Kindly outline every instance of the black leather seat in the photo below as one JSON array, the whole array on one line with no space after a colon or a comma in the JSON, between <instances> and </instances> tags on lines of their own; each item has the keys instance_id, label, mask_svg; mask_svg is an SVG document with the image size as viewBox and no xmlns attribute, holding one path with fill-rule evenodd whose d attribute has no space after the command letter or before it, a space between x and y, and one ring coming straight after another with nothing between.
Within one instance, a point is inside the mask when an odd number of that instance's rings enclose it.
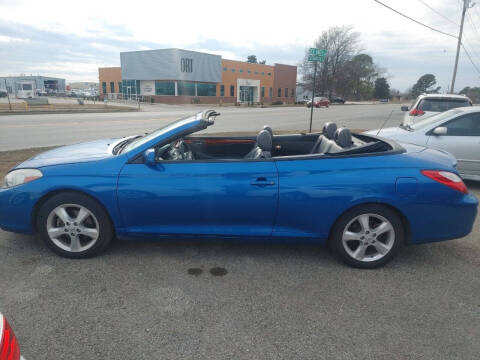
<instances>
[{"instance_id":1,"label":"black leather seat","mask_svg":"<svg viewBox=\"0 0 480 360\"><path fill-rule=\"evenodd\" d=\"M256 143L254 147L245 157L247 159L254 159L271 158L272 144L272 136L268 130L261 130L257 136Z\"/></svg>"},{"instance_id":2,"label":"black leather seat","mask_svg":"<svg viewBox=\"0 0 480 360\"><path fill-rule=\"evenodd\" d=\"M334 139L336 144L343 149L347 149L353 146L352 136L350 130L346 128L340 128L335 131Z\"/></svg>"},{"instance_id":3,"label":"black leather seat","mask_svg":"<svg viewBox=\"0 0 480 360\"><path fill-rule=\"evenodd\" d=\"M328 151L331 146L334 142L334 136L337 129L336 123L328 122L323 125L322 135L319 136L317 140L310 153L312 154L317 153L324 153Z\"/></svg>"}]
</instances>

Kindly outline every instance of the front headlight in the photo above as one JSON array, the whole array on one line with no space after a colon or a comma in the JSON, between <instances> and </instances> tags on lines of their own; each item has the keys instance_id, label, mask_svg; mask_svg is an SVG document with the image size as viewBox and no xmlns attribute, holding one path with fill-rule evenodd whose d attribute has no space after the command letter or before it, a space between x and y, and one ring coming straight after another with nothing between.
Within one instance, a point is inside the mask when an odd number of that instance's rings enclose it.
<instances>
[{"instance_id":1,"label":"front headlight","mask_svg":"<svg viewBox=\"0 0 480 360\"><path fill-rule=\"evenodd\" d=\"M14 170L10 172L5 176L4 181L4 187L8 188L30 182L42 177L43 175L40 170L34 169L17 169L19 170Z\"/></svg>"}]
</instances>

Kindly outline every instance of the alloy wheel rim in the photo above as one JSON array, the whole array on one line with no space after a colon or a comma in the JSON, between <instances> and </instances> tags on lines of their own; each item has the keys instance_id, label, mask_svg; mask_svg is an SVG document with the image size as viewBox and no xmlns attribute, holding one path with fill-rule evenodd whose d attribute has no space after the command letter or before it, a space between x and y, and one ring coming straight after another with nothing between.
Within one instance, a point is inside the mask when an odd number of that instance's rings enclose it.
<instances>
[{"instance_id":1,"label":"alloy wheel rim","mask_svg":"<svg viewBox=\"0 0 480 360\"><path fill-rule=\"evenodd\" d=\"M395 232L392 223L381 215L370 213L366 213L353 218L345 227L342 236L342 244L347 254L357 261L364 262L370 262L379 260L386 256L391 250L395 241Z\"/></svg>"},{"instance_id":2,"label":"alloy wheel rim","mask_svg":"<svg viewBox=\"0 0 480 360\"><path fill-rule=\"evenodd\" d=\"M70 252L82 252L92 247L97 241L100 233L98 221L91 211L85 207L77 204L62 204L51 211L47 219L47 233L51 241L58 247L63 250Z\"/></svg>"}]
</instances>

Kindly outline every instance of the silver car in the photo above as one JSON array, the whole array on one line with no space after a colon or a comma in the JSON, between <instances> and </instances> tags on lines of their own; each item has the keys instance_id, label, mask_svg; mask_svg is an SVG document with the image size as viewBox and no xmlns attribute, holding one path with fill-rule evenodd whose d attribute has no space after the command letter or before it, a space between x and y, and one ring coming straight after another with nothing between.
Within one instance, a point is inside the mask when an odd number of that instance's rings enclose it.
<instances>
[{"instance_id":1,"label":"silver car","mask_svg":"<svg viewBox=\"0 0 480 360\"><path fill-rule=\"evenodd\" d=\"M387 138L402 142L406 142L429 147L435 148L446 151L452 154L456 157L458 163L457 168L461 176L465 179L476 180L480 180L480 106L456 108L430 117L424 120L411 124L402 124L398 127L386 128L385 129L368 131L369 134Z\"/></svg>"},{"instance_id":2,"label":"silver car","mask_svg":"<svg viewBox=\"0 0 480 360\"><path fill-rule=\"evenodd\" d=\"M468 106L472 106L472 103L470 99L464 95L448 94L423 94L418 97L410 108L407 106L402 106L400 110L405 111L403 122L404 125L410 125L442 112L455 108Z\"/></svg>"}]
</instances>

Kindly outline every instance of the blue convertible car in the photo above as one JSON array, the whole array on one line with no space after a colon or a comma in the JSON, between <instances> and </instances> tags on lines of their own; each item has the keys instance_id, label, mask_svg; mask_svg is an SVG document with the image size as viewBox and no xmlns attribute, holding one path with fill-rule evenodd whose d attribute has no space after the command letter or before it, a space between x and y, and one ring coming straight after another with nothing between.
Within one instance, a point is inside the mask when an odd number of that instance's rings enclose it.
<instances>
[{"instance_id":1,"label":"blue convertible car","mask_svg":"<svg viewBox=\"0 0 480 360\"><path fill-rule=\"evenodd\" d=\"M415 244L463 237L470 232L477 213L477 199L469 193L457 172L455 159L447 153L407 144L401 144L367 135L352 135L349 130L327 123L322 134L274 135L268 126L255 137L218 137L194 134L212 125L218 113L209 110L175 122L147 135L95 141L57 148L34 157L18 165L6 175L4 185L0 190L0 227L7 231L27 233L38 232L50 248L60 255L72 258L86 257L100 252L115 238L172 236L266 239L272 240L289 239L327 243L342 260L353 266L367 268L383 265L395 255L403 244Z\"/></svg>"}]
</instances>

